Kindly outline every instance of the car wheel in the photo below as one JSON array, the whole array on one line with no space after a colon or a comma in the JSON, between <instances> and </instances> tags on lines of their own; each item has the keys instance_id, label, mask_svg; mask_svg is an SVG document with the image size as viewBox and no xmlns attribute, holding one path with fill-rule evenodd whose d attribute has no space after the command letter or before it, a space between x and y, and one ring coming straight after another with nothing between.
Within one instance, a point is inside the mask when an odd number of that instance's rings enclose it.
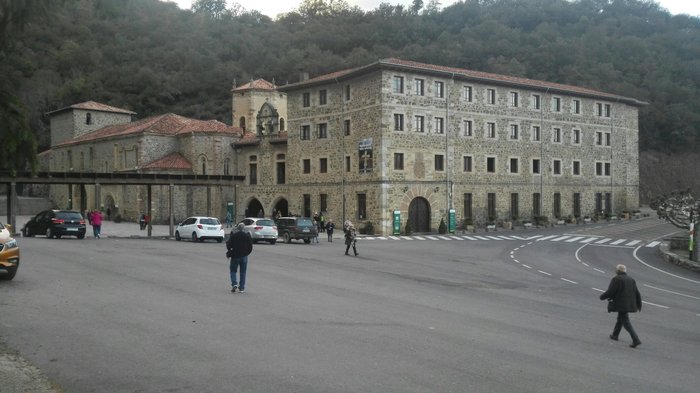
<instances>
[{"instance_id":1,"label":"car wheel","mask_svg":"<svg viewBox=\"0 0 700 393\"><path fill-rule=\"evenodd\" d=\"M53 232L51 228L47 228L46 233L46 238L53 238Z\"/></svg>"},{"instance_id":2,"label":"car wheel","mask_svg":"<svg viewBox=\"0 0 700 393\"><path fill-rule=\"evenodd\" d=\"M31 237L29 229L25 227L25 228L22 229L22 236L25 237Z\"/></svg>"},{"instance_id":3,"label":"car wheel","mask_svg":"<svg viewBox=\"0 0 700 393\"><path fill-rule=\"evenodd\" d=\"M311 240L312 239L304 239L304 243L306 244L310 244Z\"/></svg>"},{"instance_id":4,"label":"car wheel","mask_svg":"<svg viewBox=\"0 0 700 393\"><path fill-rule=\"evenodd\" d=\"M268 242L272 245L276 244L276 240L271 240Z\"/></svg>"},{"instance_id":5,"label":"car wheel","mask_svg":"<svg viewBox=\"0 0 700 393\"><path fill-rule=\"evenodd\" d=\"M194 242L198 241L198 237L195 231L194 233L193 231L192 236L192 241Z\"/></svg>"},{"instance_id":6,"label":"car wheel","mask_svg":"<svg viewBox=\"0 0 700 393\"><path fill-rule=\"evenodd\" d=\"M76 238L80 239L84 239L85 235L86 234L81 234L76 236L78 237Z\"/></svg>"},{"instance_id":7,"label":"car wheel","mask_svg":"<svg viewBox=\"0 0 700 393\"><path fill-rule=\"evenodd\" d=\"M182 239L179 233L179 231L176 231L175 233L175 237L176 241L180 241Z\"/></svg>"},{"instance_id":8,"label":"car wheel","mask_svg":"<svg viewBox=\"0 0 700 393\"><path fill-rule=\"evenodd\" d=\"M6 281L12 280L15 276L17 272L17 268L13 268L15 269L8 269L8 273L4 275L0 275L0 280L8 280Z\"/></svg>"},{"instance_id":9,"label":"car wheel","mask_svg":"<svg viewBox=\"0 0 700 393\"><path fill-rule=\"evenodd\" d=\"M284 233L283 238L284 238L284 242L288 244L291 243L291 239L289 235L289 233Z\"/></svg>"},{"instance_id":10,"label":"car wheel","mask_svg":"<svg viewBox=\"0 0 700 393\"><path fill-rule=\"evenodd\" d=\"M223 238L218 238L216 239L218 243L222 243L223 242Z\"/></svg>"}]
</instances>

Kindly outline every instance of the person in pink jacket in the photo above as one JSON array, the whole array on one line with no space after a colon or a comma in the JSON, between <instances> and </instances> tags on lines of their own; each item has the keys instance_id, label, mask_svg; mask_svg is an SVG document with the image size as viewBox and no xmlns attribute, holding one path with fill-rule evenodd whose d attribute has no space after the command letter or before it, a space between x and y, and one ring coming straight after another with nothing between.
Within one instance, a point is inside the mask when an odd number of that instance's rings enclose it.
<instances>
[{"instance_id":1,"label":"person in pink jacket","mask_svg":"<svg viewBox=\"0 0 700 393\"><path fill-rule=\"evenodd\" d=\"M102 219L103 219L101 211L97 210L94 210L94 211L90 213L90 221L92 225L93 229L93 234L96 239L99 239L101 236L101 229Z\"/></svg>"}]
</instances>

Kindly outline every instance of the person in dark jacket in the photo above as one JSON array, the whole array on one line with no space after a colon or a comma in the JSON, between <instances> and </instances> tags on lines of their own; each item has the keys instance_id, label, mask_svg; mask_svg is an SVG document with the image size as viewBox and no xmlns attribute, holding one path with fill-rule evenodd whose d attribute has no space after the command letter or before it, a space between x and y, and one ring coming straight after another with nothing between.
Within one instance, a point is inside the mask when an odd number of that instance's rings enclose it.
<instances>
[{"instance_id":1,"label":"person in dark jacket","mask_svg":"<svg viewBox=\"0 0 700 393\"><path fill-rule=\"evenodd\" d=\"M346 246L345 255L348 255L349 249L352 245L355 257L359 255L356 248L356 229L350 221L346 221L345 226L344 224L345 242Z\"/></svg>"},{"instance_id":2,"label":"person in dark jacket","mask_svg":"<svg viewBox=\"0 0 700 393\"><path fill-rule=\"evenodd\" d=\"M600 300L608 300L612 302L612 310L609 306L609 312L616 311L618 314L616 323L613 332L609 337L613 340L617 341L621 328L624 327L630 335L633 341L630 347L635 348L641 344L640 340L631 324L628 313L641 311L642 305L641 295L637 288L635 280L630 277L626 274L626 266L619 263L616 267L616 276L611 279L608 289L604 293L600 295Z\"/></svg>"},{"instance_id":3,"label":"person in dark jacket","mask_svg":"<svg viewBox=\"0 0 700 393\"><path fill-rule=\"evenodd\" d=\"M241 291L239 293L245 293L246 277L247 270L248 256L252 251L253 247L250 235L244 231L244 223L239 223L236 228L231 233L229 238L226 243L227 251L226 256L230 258L230 266L231 292ZM237 281L237 272L240 267L239 281Z\"/></svg>"}]
</instances>

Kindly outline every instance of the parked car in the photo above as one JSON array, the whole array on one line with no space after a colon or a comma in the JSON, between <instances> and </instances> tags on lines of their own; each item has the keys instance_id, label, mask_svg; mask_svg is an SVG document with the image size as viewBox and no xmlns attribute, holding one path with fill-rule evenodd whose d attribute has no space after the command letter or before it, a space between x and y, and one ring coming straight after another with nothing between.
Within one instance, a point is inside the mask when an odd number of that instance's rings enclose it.
<instances>
[{"instance_id":1,"label":"parked car","mask_svg":"<svg viewBox=\"0 0 700 393\"><path fill-rule=\"evenodd\" d=\"M20 253L17 241L12 237L12 233L0 221L0 280L11 280L16 276L20 261Z\"/></svg>"},{"instance_id":2,"label":"parked car","mask_svg":"<svg viewBox=\"0 0 700 393\"><path fill-rule=\"evenodd\" d=\"M272 219L264 218L246 218L241 221L245 226L243 230L251 236L253 243L257 243L257 241L266 241L272 244L276 243L278 236L278 232L276 224Z\"/></svg>"},{"instance_id":3,"label":"parked car","mask_svg":"<svg viewBox=\"0 0 700 393\"><path fill-rule=\"evenodd\" d=\"M280 217L277 222L277 228L279 236L282 237L285 243L289 243L293 240L302 240L309 245L311 239L317 236L317 230L311 218L307 217Z\"/></svg>"},{"instance_id":4,"label":"parked car","mask_svg":"<svg viewBox=\"0 0 700 393\"><path fill-rule=\"evenodd\" d=\"M223 226L217 218L211 217L197 217L190 217L179 223L175 229L175 239L179 241L184 238L190 238L194 241L198 241L202 242L207 239L214 239L221 244L224 238L224 231Z\"/></svg>"},{"instance_id":5,"label":"parked car","mask_svg":"<svg viewBox=\"0 0 700 393\"><path fill-rule=\"evenodd\" d=\"M31 237L37 235L44 235L48 238L60 238L63 236L75 236L79 239L85 238L86 228L85 221L80 212L68 210L46 210L41 212L29 220L24 226L21 233L25 237Z\"/></svg>"}]
</instances>

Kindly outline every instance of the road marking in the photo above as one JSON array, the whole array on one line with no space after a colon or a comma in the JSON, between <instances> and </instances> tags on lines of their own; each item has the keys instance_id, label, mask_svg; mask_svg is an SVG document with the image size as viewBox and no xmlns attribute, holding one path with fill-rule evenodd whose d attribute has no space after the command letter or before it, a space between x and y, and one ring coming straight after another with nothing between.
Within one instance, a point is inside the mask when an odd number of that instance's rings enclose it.
<instances>
[{"instance_id":1,"label":"road marking","mask_svg":"<svg viewBox=\"0 0 700 393\"><path fill-rule=\"evenodd\" d=\"M445 240L452 240L451 238L444 236L438 236L440 239Z\"/></svg>"},{"instance_id":2,"label":"road marking","mask_svg":"<svg viewBox=\"0 0 700 393\"><path fill-rule=\"evenodd\" d=\"M574 284L578 284L577 282L570 280L569 280L565 278L561 278L561 280Z\"/></svg>"},{"instance_id":3,"label":"road marking","mask_svg":"<svg viewBox=\"0 0 700 393\"><path fill-rule=\"evenodd\" d=\"M401 240L401 238L399 237L394 236L390 236L387 238L394 240Z\"/></svg>"},{"instance_id":4,"label":"road marking","mask_svg":"<svg viewBox=\"0 0 700 393\"><path fill-rule=\"evenodd\" d=\"M597 268L592 269L601 273L605 274L605 271L602 270Z\"/></svg>"},{"instance_id":5,"label":"road marking","mask_svg":"<svg viewBox=\"0 0 700 393\"><path fill-rule=\"evenodd\" d=\"M563 236L550 240L553 242L554 242L566 239L570 237L571 236Z\"/></svg>"},{"instance_id":6,"label":"road marking","mask_svg":"<svg viewBox=\"0 0 700 393\"><path fill-rule=\"evenodd\" d=\"M604 290L593 287L592 289L595 291L601 292L605 292Z\"/></svg>"},{"instance_id":7,"label":"road marking","mask_svg":"<svg viewBox=\"0 0 700 393\"><path fill-rule=\"evenodd\" d=\"M478 240L474 238L469 236L462 236L462 238L464 238L468 240Z\"/></svg>"},{"instance_id":8,"label":"road marking","mask_svg":"<svg viewBox=\"0 0 700 393\"><path fill-rule=\"evenodd\" d=\"M620 239L615 241L609 244L613 245L617 245L626 241L628 239Z\"/></svg>"},{"instance_id":9,"label":"road marking","mask_svg":"<svg viewBox=\"0 0 700 393\"><path fill-rule=\"evenodd\" d=\"M419 236L414 236L411 238L419 240L427 240Z\"/></svg>"},{"instance_id":10,"label":"road marking","mask_svg":"<svg viewBox=\"0 0 700 393\"><path fill-rule=\"evenodd\" d=\"M485 236L491 240L503 240L495 236Z\"/></svg>"},{"instance_id":11,"label":"road marking","mask_svg":"<svg viewBox=\"0 0 700 393\"><path fill-rule=\"evenodd\" d=\"M549 235L551 236L542 237L536 240L539 241L546 240L557 237L557 235Z\"/></svg>"},{"instance_id":12,"label":"road marking","mask_svg":"<svg viewBox=\"0 0 700 393\"><path fill-rule=\"evenodd\" d=\"M637 256L637 252L641 247L642 246L638 247L634 250L633 255L640 263L648 267L657 271L668 275L676 278L691 282L698 284L700 284L700 281L690 279L685 277L679 276L655 267L648 264L642 260Z\"/></svg>"},{"instance_id":13,"label":"road marking","mask_svg":"<svg viewBox=\"0 0 700 393\"><path fill-rule=\"evenodd\" d=\"M641 242L640 240L634 240L630 242L626 244L624 245L626 246L633 246Z\"/></svg>"},{"instance_id":14,"label":"road marking","mask_svg":"<svg viewBox=\"0 0 700 393\"><path fill-rule=\"evenodd\" d=\"M456 240L464 240L461 237L457 236L450 236L451 239Z\"/></svg>"},{"instance_id":15,"label":"road marking","mask_svg":"<svg viewBox=\"0 0 700 393\"><path fill-rule=\"evenodd\" d=\"M513 250L514 251L520 250L519 249L520 247L518 247Z\"/></svg>"},{"instance_id":16,"label":"road marking","mask_svg":"<svg viewBox=\"0 0 700 393\"><path fill-rule=\"evenodd\" d=\"M548 276L552 276L553 275L549 273L541 270L539 270L537 271Z\"/></svg>"},{"instance_id":17,"label":"road marking","mask_svg":"<svg viewBox=\"0 0 700 393\"><path fill-rule=\"evenodd\" d=\"M593 241L599 239L596 237L593 237L586 239L580 242L583 243L589 243Z\"/></svg>"},{"instance_id":18,"label":"road marking","mask_svg":"<svg viewBox=\"0 0 700 393\"><path fill-rule=\"evenodd\" d=\"M490 239L480 236L475 236L477 239L482 240L490 240Z\"/></svg>"},{"instance_id":19,"label":"road marking","mask_svg":"<svg viewBox=\"0 0 700 393\"><path fill-rule=\"evenodd\" d=\"M531 240L536 239L541 237L543 235L534 235L530 237L526 240Z\"/></svg>"},{"instance_id":20,"label":"road marking","mask_svg":"<svg viewBox=\"0 0 700 393\"><path fill-rule=\"evenodd\" d=\"M383 240L387 240L387 238L385 237L376 237L376 239Z\"/></svg>"},{"instance_id":21,"label":"road marking","mask_svg":"<svg viewBox=\"0 0 700 393\"><path fill-rule=\"evenodd\" d=\"M523 264L521 265L529 269L532 269L532 267L525 264Z\"/></svg>"},{"instance_id":22,"label":"road marking","mask_svg":"<svg viewBox=\"0 0 700 393\"><path fill-rule=\"evenodd\" d=\"M584 262L581 262L584 266L589 267L590 267L590 265Z\"/></svg>"},{"instance_id":23,"label":"road marking","mask_svg":"<svg viewBox=\"0 0 700 393\"><path fill-rule=\"evenodd\" d=\"M573 238L565 241L568 242L574 242L585 238L583 237L575 237Z\"/></svg>"},{"instance_id":24,"label":"road marking","mask_svg":"<svg viewBox=\"0 0 700 393\"><path fill-rule=\"evenodd\" d=\"M646 284L644 284L644 286L650 288L669 293L677 295L694 299L699 300L700 300L700 297L698 297L681 293L668 290L660 288Z\"/></svg>"},{"instance_id":25,"label":"road marking","mask_svg":"<svg viewBox=\"0 0 700 393\"><path fill-rule=\"evenodd\" d=\"M662 243L659 241L654 241L646 245L646 247L655 247L660 244Z\"/></svg>"},{"instance_id":26,"label":"road marking","mask_svg":"<svg viewBox=\"0 0 700 393\"><path fill-rule=\"evenodd\" d=\"M642 301L642 303L647 304L654 306L661 307L659 308L669 309L669 307L645 301Z\"/></svg>"},{"instance_id":27,"label":"road marking","mask_svg":"<svg viewBox=\"0 0 700 393\"><path fill-rule=\"evenodd\" d=\"M439 239L433 236L426 236L427 239L434 240L439 240Z\"/></svg>"},{"instance_id":28,"label":"road marking","mask_svg":"<svg viewBox=\"0 0 700 393\"><path fill-rule=\"evenodd\" d=\"M515 262L519 264L521 263L516 259L514 259L514 263Z\"/></svg>"},{"instance_id":29,"label":"road marking","mask_svg":"<svg viewBox=\"0 0 700 393\"><path fill-rule=\"evenodd\" d=\"M604 238L604 239L598 241L594 244L602 244L612 240L613 239L608 238Z\"/></svg>"},{"instance_id":30,"label":"road marking","mask_svg":"<svg viewBox=\"0 0 700 393\"><path fill-rule=\"evenodd\" d=\"M520 240L518 239L514 239L510 237L506 236L499 236L500 239L505 240Z\"/></svg>"}]
</instances>

